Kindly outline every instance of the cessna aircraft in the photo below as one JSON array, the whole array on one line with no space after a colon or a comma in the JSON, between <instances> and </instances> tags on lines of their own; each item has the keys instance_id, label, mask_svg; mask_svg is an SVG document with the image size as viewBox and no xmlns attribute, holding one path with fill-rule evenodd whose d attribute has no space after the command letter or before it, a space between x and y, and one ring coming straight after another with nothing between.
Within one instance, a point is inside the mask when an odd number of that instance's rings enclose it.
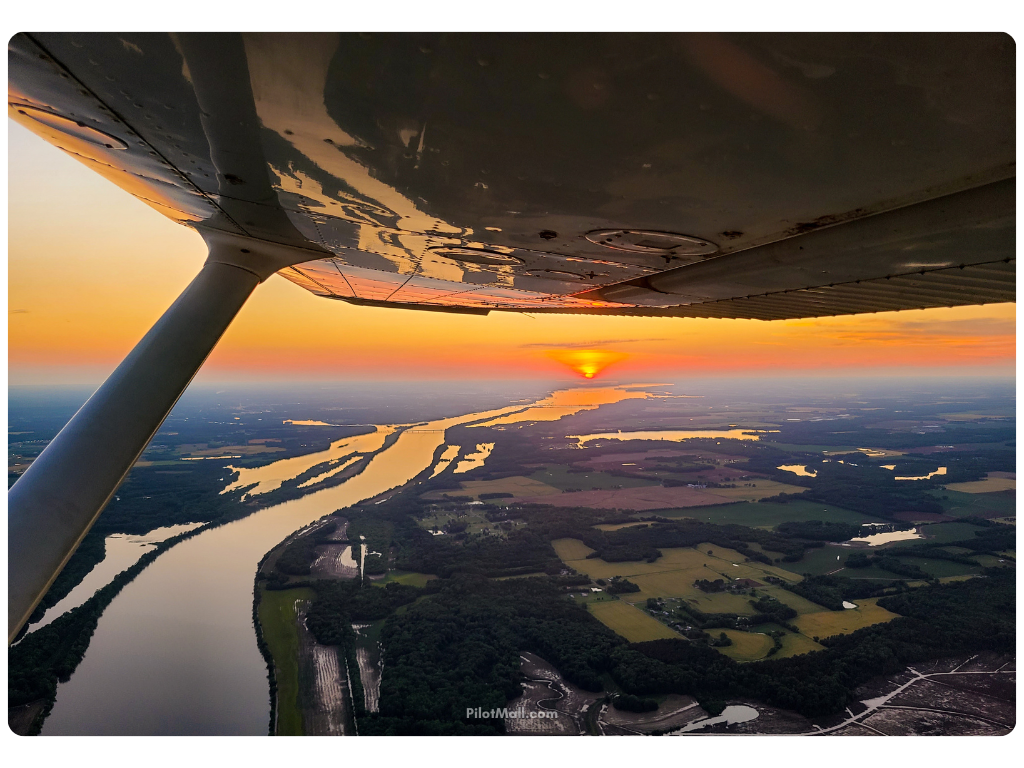
<instances>
[{"instance_id":1,"label":"cessna aircraft","mask_svg":"<svg viewBox=\"0 0 1024 768\"><path fill-rule=\"evenodd\" d=\"M525 311L650 316L779 319L1015 301L1015 44L1000 34L119 34L34 33L16 35L9 43L9 115L171 219L199 231L210 250L200 274L9 491L9 634L14 637L256 285L276 273L324 298L364 305L451 312Z\"/></svg>"}]
</instances>

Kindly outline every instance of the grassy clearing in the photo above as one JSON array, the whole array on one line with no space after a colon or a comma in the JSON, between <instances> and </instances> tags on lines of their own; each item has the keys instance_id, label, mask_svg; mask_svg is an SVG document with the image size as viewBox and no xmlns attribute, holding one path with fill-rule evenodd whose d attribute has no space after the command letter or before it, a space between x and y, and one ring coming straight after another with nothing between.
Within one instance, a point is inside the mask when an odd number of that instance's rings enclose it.
<instances>
[{"instance_id":1,"label":"grassy clearing","mask_svg":"<svg viewBox=\"0 0 1024 768\"><path fill-rule=\"evenodd\" d=\"M562 491L569 489L594 490L605 490L619 487L626 488L658 485L658 481L646 480L641 478L621 477L606 472L596 471L582 473L569 471L570 468L564 465L551 465L542 470L539 470L530 475L529 479L551 486Z\"/></svg>"},{"instance_id":2,"label":"grassy clearing","mask_svg":"<svg viewBox=\"0 0 1024 768\"><path fill-rule=\"evenodd\" d=\"M640 642L659 639L676 638L680 636L660 622L627 603L617 600L604 602L595 602L589 605L589 609L597 619L630 642Z\"/></svg>"},{"instance_id":3,"label":"grassy clearing","mask_svg":"<svg viewBox=\"0 0 1024 768\"><path fill-rule=\"evenodd\" d=\"M984 480L958 483L951 483L946 486L947 490L970 494L974 494L1003 491L1015 490L1016 484L1015 479L1006 477L994 477L990 473Z\"/></svg>"},{"instance_id":4,"label":"grassy clearing","mask_svg":"<svg viewBox=\"0 0 1024 768\"><path fill-rule=\"evenodd\" d=\"M769 649L774 645L773 640L766 634L755 633L729 629L713 629L707 631L713 638L717 638L721 632L725 634L732 640L732 645L724 647L717 647L715 650L739 662L748 662L765 658Z\"/></svg>"},{"instance_id":5,"label":"grassy clearing","mask_svg":"<svg viewBox=\"0 0 1024 768\"><path fill-rule=\"evenodd\" d=\"M709 507L668 510L658 510L657 515L669 518L690 518L722 525L729 524L736 524L760 528L773 528L783 522L817 520L858 524L866 522L876 522L881 519L837 507L816 502L802 501L794 501L784 504L767 502L763 503L740 503ZM806 489L800 488L790 492L799 493ZM727 489L709 489L715 493Z\"/></svg>"},{"instance_id":6,"label":"grassy clearing","mask_svg":"<svg viewBox=\"0 0 1024 768\"><path fill-rule=\"evenodd\" d=\"M751 606L749 596L725 592L713 593L704 593L694 589L692 594L685 598L687 603L706 613L735 613L741 615L752 615L756 613L755 609Z\"/></svg>"},{"instance_id":7,"label":"grassy clearing","mask_svg":"<svg viewBox=\"0 0 1024 768\"><path fill-rule=\"evenodd\" d=\"M564 538L562 539L556 539L551 542L559 558L564 562L581 560L585 558L594 551L578 539Z\"/></svg>"},{"instance_id":8,"label":"grassy clearing","mask_svg":"<svg viewBox=\"0 0 1024 768\"><path fill-rule=\"evenodd\" d=\"M418 587L424 587L430 581L438 577L434 575L415 572L397 571L389 571L384 579L377 580L370 582L375 585L383 587L392 582Z\"/></svg>"},{"instance_id":9,"label":"grassy clearing","mask_svg":"<svg viewBox=\"0 0 1024 768\"><path fill-rule=\"evenodd\" d=\"M800 629L801 633L811 638L815 637L824 638L839 634L847 634L867 626L884 622L897 618L897 615L877 605L878 597L856 601L858 608L841 611L825 611L798 616L792 623Z\"/></svg>"},{"instance_id":10,"label":"grassy clearing","mask_svg":"<svg viewBox=\"0 0 1024 768\"><path fill-rule=\"evenodd\" d=\"M795 574L823 575L843 568L847 557L855 550L829 546L808 550L802 559L793 563L781 562L778 567ZM864 571L868 569L860 569Z\"/></svg>"},{"instance_id":11,"label":"grassy clearing","mask_svg":"<svg viewBox=\"0 0 1024 768\"><path fill-rule=\"evenodd\" d=\"M758 595L767 594L795 610L800 614L814 613L823 611L827 609L788 590L780 587L757 588Z\"/></svg>"},{"instance_id":12,"label":"grassy clearing","mask_svg":"<svg viewBox=\"0 0 1024 768\"><path fill-rule=\"evenodd\" d=\"M299 642L295 601L314 599L313 590L306 588L276 591L262 590L258 610L258 614L264 638L270 650L273 660L277 685L277 735L304 735L301 712L298 706L298 666Z\"/></svg>"},{"instance_id":13,"label":"grassy clearing","mask_svg":"<svg viewBox=\"0 0 1024 768\"><path fill-rule=\"evenodd\" d=\"M647 522L635 522L631 523L607 524L600 524L592 527L600 530L607 531L615 531L624 528L651 525Z\"/></svg>"},{"instance_id":14,"label":"grassy clearing","mask_svg":"<svg viewBox=\"0 0 1024 768\"><path fill-rule=\"evenodd\" d=\"M782 640L782 648L771 658L786 658L824 649L824 647L805 635L787 632Z\"/></svg>"}]
</instances>

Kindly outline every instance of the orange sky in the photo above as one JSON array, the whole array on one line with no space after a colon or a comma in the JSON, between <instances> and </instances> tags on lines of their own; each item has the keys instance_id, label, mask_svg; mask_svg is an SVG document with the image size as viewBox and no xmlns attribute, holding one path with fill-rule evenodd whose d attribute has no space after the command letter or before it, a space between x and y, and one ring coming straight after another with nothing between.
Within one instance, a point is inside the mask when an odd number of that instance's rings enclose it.
<instances>
[{"instance_id":1,"label":"orange sky","mask_svg":"<svg viewBox=\"0 0 1024 768\"><path fill-rule=\"evenodd\" d=\"M571 375L561 362L583 348L613 353L607 373L615 378L720 374L927 372L1011 374L1014 366L1015 304L766 323L762 321L554 316L495 313L485 317L360 307L316 297L277 276L259 287L207 363L199 380L276 379L553 378ZM9 384L100 383L195 275L205 259L205 247L197 233L173 223L17 125L9 122Z\"/></svg>"}]
</instances>

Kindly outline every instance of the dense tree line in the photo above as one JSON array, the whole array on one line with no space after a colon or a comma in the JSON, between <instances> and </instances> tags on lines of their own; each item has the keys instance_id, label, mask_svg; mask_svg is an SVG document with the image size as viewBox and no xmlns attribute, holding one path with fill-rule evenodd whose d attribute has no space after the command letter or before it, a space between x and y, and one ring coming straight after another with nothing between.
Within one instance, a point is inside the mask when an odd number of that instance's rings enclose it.
<instances>
[{"instance_id":1,"label":"dense tree line","mask_svg":"<svg viewBox=\"0 0 1024 768\"><path fill-rule=\"evenodd\" d=\"M396 562L397 568L432 574L447 578L456 573L476 574L487 576L503 576L539 572L557 573L563 568L548 538L529 528L511 530L505 539L493 536L482 536L470 538L461 543L451 541L448 537L434 537L424 532L402 543Z\"/></svg>"},{"instance_id":2,"label":"dense tree line","mask_svg":"<svg viewBox=\"0 0 1024 768\"><path fill-rule=\"evenodd\" d=\"M309 575L312 563L317 559L317 548L327 542L333 535L337 527L336 522L330 521L324 525L314 531L298 537L284 547L276 561L275 568L282 573L294 576Z\"/></svg>"},{"instance_id":3,"label":"dense tree line","mask_svg":"<svg viewBox=\"0 0 1024 768\"><path fill-rule=\"evenodd\" d=\"M378 575L386 573L388 564L389 555L395 531L395 524L387 519L380 519L369 514L350 515L348 533L349 539L354 545L353 554L358 558L362 556L358 545L366 544L366 561L363 567L366 575ZM373 556L369 553L380 553Z\"/></svg>"},{"instance_id":4,"label":"dense tree line","mask_svg":"<svg viewBox=\"0 0 1024 768\"><path fill-rule=\"evenodd\" d=\"M343 645L352 640L351 623L378 620L386 617L399 607L413 602L422 594L428 591L395 582L389 583L383 587L362 584L357 580L321 580L310 584L317 594L307 614L307 625L319 643L326 645Z\"/></svg>"},{"instance_id":5,"label":"dense tree line","mask_svg":"<svg viewBox=\"0 0 1024 768\"><path fill-rule=\"evenodd\" d=\"M503 733L502 720L467 720L466 708L498 709L521 693L520 652L532 651L556 666L569 681L588 690L602 691L601 674L609 668L610 651L625 642L595 619L586 609L565 598L561 591L544 578L497 581L458 577L439 584L433 594L388 619L380 636L386 653L379 714L360 719L360 733L418 734Z\"/></svg>"},{"instance_id":6,"label":"dense tree line","mask_svg":"<svg viewBox=\"0 0 1024 768\"><path fill-rule=\"evenodd\" d=\"M640 591L640 586L623 577L613 577L604 588L608 593L615 594L635 593Z\"/></svg>"}]
</instances>

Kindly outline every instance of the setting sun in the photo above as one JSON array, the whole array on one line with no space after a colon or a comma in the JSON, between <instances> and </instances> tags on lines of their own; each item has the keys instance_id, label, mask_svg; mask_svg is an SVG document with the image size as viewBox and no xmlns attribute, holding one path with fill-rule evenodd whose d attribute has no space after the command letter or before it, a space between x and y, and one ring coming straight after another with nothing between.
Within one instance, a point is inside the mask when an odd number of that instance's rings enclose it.
<instances>
[{"instance_id":1,"label":"setting sun","mask_svg":"<svg viewBox=\"0 0 1024 768\"><path fill-rule=\"evenodd\" d=\"M585 379L593 379L605 369L611 365L627 358L627 354L613 351L590 349L571 349L567 350L552 350L547 355L566 366Z\"/></svg>"}]
</instances>

